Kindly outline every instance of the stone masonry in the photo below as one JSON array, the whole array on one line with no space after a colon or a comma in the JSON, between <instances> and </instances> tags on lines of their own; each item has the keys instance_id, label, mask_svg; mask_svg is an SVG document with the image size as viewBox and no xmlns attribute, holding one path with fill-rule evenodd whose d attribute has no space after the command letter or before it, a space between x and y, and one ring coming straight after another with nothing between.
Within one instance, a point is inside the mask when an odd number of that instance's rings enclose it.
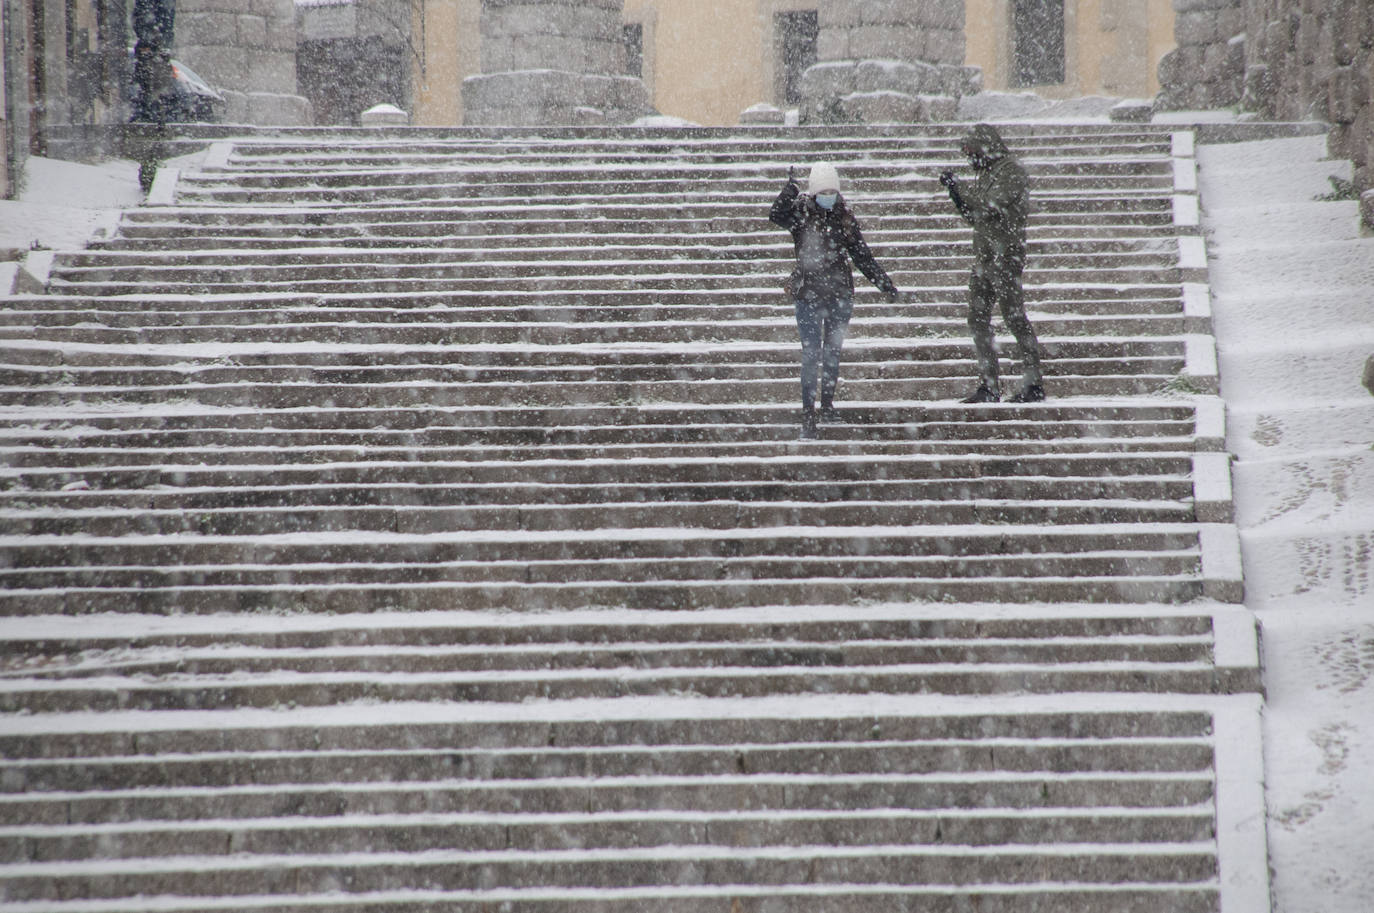
<instances>
[{"instance_id":1,"label":"stone masonry","mask_svg":"<svg viewBox=\"0 0 1374 913\"><path fill-rule=\"evenodd\" d=\"M1329 142L1332 157L1352 160L1356 187L1363 193L1365 223L1374 226L1374 88L1374 5L1366 0L1173 0L1177 48L1162 60L1159 69L1162 107L1176 109L1240 106L1263 117L1288 120L1315 119L1332 123Z\"/></svg>"},{"instance_id":2,"label":"stone masonry","mask_svg":"<svg viewBox=\"0 0 1374 913\"><path fill-rule=\"evenodd\" d=\"M803 122L908 123L951 119L960 96L978 91L981 71L963 66L965 51L965 0L927 0L918 4L899 0L836 0L819 6L818 63L803 74Z\"/></svg>"},{"instance_id":3,"label":"stone masonry","mask_svg":"<svg viewBox=\"0 0 1374 913\"><path fill-rule=\"evenodd\" d=\"M176 55L226 97L225 119L229 122L269 126L292 126L312 124L310 103L298 93L296 78L297 33L293 0L177 0Z\"/></svg>"},{"instance_id":4,"label":"stone masonry","mask_svg":"<svg viewBox=\"0 0 1374 913\"><path fill-rule=\"evenodd\" d=\"M482 72L463 81L464 123L475 125L615 124L630 121L650 112L649 95L642 79L626 76L622 33L623 0L483 0L480 15Z\"/></svg>"}]
</instances>

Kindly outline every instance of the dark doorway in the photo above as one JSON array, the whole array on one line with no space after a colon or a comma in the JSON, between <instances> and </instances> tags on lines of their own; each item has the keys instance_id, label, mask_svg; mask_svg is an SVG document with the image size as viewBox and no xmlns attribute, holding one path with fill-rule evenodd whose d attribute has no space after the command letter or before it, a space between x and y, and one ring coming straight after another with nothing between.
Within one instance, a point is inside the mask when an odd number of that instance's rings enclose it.
<instances>
[{"instance_id":1,"label":"dark doorway","mask_svg":"<svg viewBox=\"0 0 1374 913\"><path fill-rule=\"evenodd\" d=\"M1013 11L1014 61L1013 74L1014 84L1019 87L1058 84L1065 82L1065 16L1063 0L1015 0Z\"/></svg>"},{"instance_id":2,"label":"dark doorway","mask_svg":"<svg viewBox=\"0 0 1374 913\"><path fill-rule=\"evenodd\" d=\"M819 32L818 13L813 10L778 13L775 17L775 34L781 80L780 93L785 104L794 105L801 103L801 75L817 62L817 43Z\"/></svg>"},{"instance_id":3,"label":"dark doorway","mask_svg":"<svg viewBox=\"0 0 1374 913\"><path fill-rule=\"evenodd\" d=\"M623 25L623 39L625 50L625 74L634 77L643 78L643 26L640 22Z\"/></svg>"}]
</instances>

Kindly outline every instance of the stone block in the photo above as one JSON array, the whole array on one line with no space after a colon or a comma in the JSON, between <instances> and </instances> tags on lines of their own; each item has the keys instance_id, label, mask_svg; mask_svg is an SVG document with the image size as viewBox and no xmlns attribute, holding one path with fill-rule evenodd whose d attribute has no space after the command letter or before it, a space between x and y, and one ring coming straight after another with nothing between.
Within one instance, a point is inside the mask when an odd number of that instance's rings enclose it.
<instances>
[{"instance_id":1,"label":"stone block","mask_svg":"<svg viewBox=\"0 0 1374 913\"><path fill-rule=\"evenodd\" d=\"M980 66L957 66L941 65L937 68L940 74L940 87L938 94L948 95L957 99L978 94L983 89L983 72Z\"/></svg>"},{"instance_id":2,"label":"stone block","mask_svg":"<svg viewBox=\"0 0 1374 913\"><path fill-rule=\"evenodd\" d=\"M1296 34L1295 43L1299 61L1305 64L1312 64L1317 58L1321 29L1320 22L1313 16L1302 16L1299 21Z\"/></svg>"},{"instance_id":3,"label":"stone block","mask_svg":"<svg viewBox=\"0 0 1374 913\"><path fill-rule=\"evenodd\" d=\"M295 95L296 83L296 64L294 56L265 50L261 51L249 48L247 52L248 68L237 87L250 92L262 92Z\"/></svg>"},{"instance_id":4,"label":"stone block","mask_svg":"<svg viewBox=\"0 0 1374 913\"><path fill-rule=\"evenodd\" d=\"M822 28L819 33L817 41L817 55L819 60L826 61L844 60L850 57L849 31L845 29L826 29Z\"/></svg>"},{"instance_id":5,"label":"stone block","mask_svg":"<svg viewBox=\"0 0 1374 913\"><path fill-rule=\"evenodd\" d=\"M967 25L966 0L926 0L916 6L916 20L918 24L927 28L963 32Z\"/></svg>"},{"instance_id":6,"label":"stone block","mask_svg":"<svg viewBox=\"0 0 1374 913\"><path fill-rule=\"evenodd\" d=\"M482 74L469 77L463 81L462 88L464 110L499 110L528 109L543 107L573 106L581 101L582 87L577 75L566 71L552 70L528 70Z\"/></svg>"},{"instance_id":7,"label":"stone block","mask_svg":"<svg viewBox=\"0 0 1374 913\"><path fill-rule=\"evenodd\" d=\"M228 89L246 91L253 87L245 85L242 75L247 71L249 64L249 52L245 49L220 45L206 45L194 46L178 46L177 56L211 85L221 91Z\"/></svg>"},{"instance_id":8,"label":"stone block","mask_svg":"<svg viewBox=\"0 0 1374 913\"><path fill-rule=\"evenodd\" d=\"M1247 67L1244 81L1243 106L1246 110L1266 115L1272 115L1277 93L1277 88L1271 68L1264 64L1257 64Z\"/></svg>"},{"instance_id":9,"label":"stone block","mask_svg":"<svg viewBox=\"0 0 1374 913\"><path fill-rule=\"evenodd\" d=\"M1147 123L1151 121L1153 115L1154 105L1149 99L1125 99L1112 107L1109 111L1109 119L1113 122L1136 123Z\"/></svg>"},{"instance_id":10,"label":"stone block","mask_svg":"<svg viewBox=\"0 0 1374 913\"><path fill-rule=\"evenodd\" d=\"M806 98L836 98L856 92L856 81L857 63L851 60L822 62L808 68L803 74L801 84L801 93Z\"/></svg>"},{"instance_id":11,"label":"stone block","mask_svg":"<svg viewBox=\"0 0 1374 913\"><path fill-rule=\"evenodd\" d=\"M933 29L926 32L923 41L923 59L931 63L943 65L962 65L966 55L966 44L963 31Z\"/></svg>"},{"instance_id":12,"label":"stone block","mask_svg":"<svg viewBox=\"0 0 1374 913\"><path fill-rule=\"evenodd\" d=\"M959 103L958 99L950 95L926 94L917 97L921 107L921 119L926 122L946 122L955 120L958 114Z\"/></svg>"},{"instance_id":13,"label":"stone block","mask_svg":"<svg viewBox=\"0 0 1374 913\"><path fill-rule=\"evenodd\" d=\"M838 2L832 1L817 4L818 25L822 32L828 29L834 29L847 31L863 23L863 16L860 4L855 2Z\"/></svg>"},{"instance_id":14,"label":"stone block","mask_svg":"<svg viewBox=\"0 0 1374 913\"><path fill-rule=\"evenodd\" d=\"M268 38L267 20L263 17L255 15L239 15L237 19L237 43L243 46L253 48L267 48Z\"/></svg>"},{"instance_id":15,"label":"stone block","mask_svg":"<svg viewBox=\"0 0 1374 913\"><path fill-rule=\"evenodd\" d=\"M1353 155L1355 140L1353 125L1349 123L1336 123L1327 134L1327 151L1329 156L1334 159L1351 159Z\"/></svg>"},{"instance_id":16,"label":"stone block","mask_svg":"<svg viewBox=\"0 0 1374 913\"><path fill-rule=\"evenodd\" d=\"M918 7L922 4L907 2L903 0L862 0L847 4L836 3L836 5L851 5L858 15L858 25L918 25Z\"/></svg>"},{"instance_id":17,"label":"stone block","mask_svg":"<svg viewBox=\"0 0 1374 913\"><path fill-rule=\"evenodd\" d=\"M1218 13L1211 11L1195 11L1177 14L1175 21L1175 38L1180 45L1205 45L1212 44L1230 37L1230 35L1221 36Z\"/></svg>"},{"instance_id":18,"label":"stone block","mask_svg":"<svg viewBox=\"0 0 1374 913\"><path fill-rule=\"evenodd\" d=\"M889 91L913 95L939 91L942 85L941 74L936 67L919 61L911 63L889 60L860 60L855 68L854 91L859 93Z\"/></svg>"},{"instance_id":19,"label":"stone block","mask_svg":"<svg viewBox=\"0 0 1374 913\"><path fill-rule=\"evenodd\" d=\"M847 123L876 124L890 123L901 124L918 122L922 116L922 105L915 96L893 91L852 93L840 99L840 108Z\"/></svg>"},{"instance_id":20,"label":"stone block","mask_svg":"<svg viewBox=\"0 0 1374 913\"><path fill-rule=\"evenodd\" d=\"M313 123L312 109L308 100L301 96L263 92L247 92L249 123L260 126L307 126Z\"/></svg>"},{"instance_id":21,"label":"stone block","mask_svg":"<svg viewBox=\"0 0 1374 913\"><path fill-rule=\"evenodd\" d=\"M214 46L235 44L238 33L238 17L234 14L222 12L197 12L178 15L176 22L176 43L178 47L187 46Z\"/></svg>"},{"instance_id":22,"label":"stone block","mask_svg":"<svg viewBox=\"0 0 1374 913\"><path fill-rule=\"evenodd\" d=\"M1280 59L1294 50L1296 30L1293 21L1286 17L1272 22L1264 28L1263 39L1261 47L1261 55L1271 63Z\"/></svg>"},{"instance_id":23,"label":"stone block","mask_svg":"<svg viewBox=\"0 0 1374 913\"><path fill-rule=\"evenodd\" d=\"M866 59L890 59L904 61L913 61L923 59L925 51L924 41L926 34L925 30L910 26L860 26L850 31L849 47L851 57Z\"/></svg>"},{"instance_id":24,"label":"stone block","mask_svg":"<svg viewBox=\"0 0 1374 913\"><path fill-rule=\"evenodd\" d=\"M228 123L239 124L245 124L250 123L248 97L246 93L233 90L221 89L220 91L225 100L224 120Z\"/></svg>"},{"instance_id":25,"label":"stone block","mask_svg":"<svg viewBox=\"0 0 1374 913\"><path fill-rule=\"evenodd\" d=\"M1355 79L1352 67L1337 67L1330 75L1327 81L1327 116L1334 123L1351 123L1355 120L1358 104L1362 101L1354 96Z\"/></svg>"},{"instance_id":26,"label":"stone block","mask_svg":"<svg viewBox=\"0 0 1374 913\"><path fill-rule=\"evenodd\" d=\"M740 126L783 126L786 122L786 114L782 109L767 103L760 103L747 108L740 113L738 120Z\"/></svg>"}]
</instances>

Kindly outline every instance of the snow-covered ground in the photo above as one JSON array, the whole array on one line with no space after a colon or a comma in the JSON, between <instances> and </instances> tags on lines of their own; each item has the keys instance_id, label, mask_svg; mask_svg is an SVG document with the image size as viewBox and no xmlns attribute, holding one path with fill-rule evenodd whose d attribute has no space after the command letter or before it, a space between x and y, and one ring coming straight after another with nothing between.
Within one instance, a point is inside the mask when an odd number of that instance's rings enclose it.
<instances>
[{"instance_id":1,"label":"snow-covered ground","mask_svg":"<svg viewBox=\"0 0 1374 913\"><path fill-rule=\"evenodd\" d=\"M1350 177L1349 163L1325 160L1324 137L1199 147L1199 165L1223 396L1228 408L1228 448L1235 457L1233 476L1249 606L1261 619L1267 693L1264 740L1275 907L1277 913L1367 913L1374 908L1374 398L1360 385L1364 362L1374 351L1374 238L1360 236L1356 203L1315 201L1332 190L1327 176Z\"/></svg>"},{"instance_id":2,"label":"snow-covered ground","mask_svg":"<svg viewBox=\"0 0 1374 913\"><path fill-rule=\"evenodd\" d=\"M1364 360L1374 352L1374 238L1360 238L1354 202L1319 202L1313 198L1330 190L1327 175L1349 176L1349 163L1325 161L1324 137L1200 147L1199 158L1224 398L1227 402L1237 510L1245 561L1247 604L1262 620L1268 699L1264 737L1276 913L1367 913L1374 908L1374 398L1359 385ZM33 159L20 201L0 201L0 249L75 248L139 197L135 164L118 161L95 167Z\"/></svg>"}]
</instances>

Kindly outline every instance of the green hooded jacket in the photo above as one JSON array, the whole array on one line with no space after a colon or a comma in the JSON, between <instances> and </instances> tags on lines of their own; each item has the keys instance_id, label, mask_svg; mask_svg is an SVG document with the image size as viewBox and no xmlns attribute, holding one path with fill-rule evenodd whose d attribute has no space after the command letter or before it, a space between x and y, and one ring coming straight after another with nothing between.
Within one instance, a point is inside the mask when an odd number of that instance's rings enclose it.
<instances>
[{"instance_id":1,"label":"green hooded jacket","mask_svg":"<svg viewBox=\"0 0 1374 913\"><path fill-rule=\"evenodd\" d=\"M969 159L976 173L976 180L972 186L962 183L949 187L950 195L961 215L974 229L974 252L981 261L1011 254L1024 258L1026 227L1029 210L1029 192L1027 174L1018 159L1010 151L995 128L986 124L977 124L961 141L961 150Z\"/></svg>"}]
</instances>

